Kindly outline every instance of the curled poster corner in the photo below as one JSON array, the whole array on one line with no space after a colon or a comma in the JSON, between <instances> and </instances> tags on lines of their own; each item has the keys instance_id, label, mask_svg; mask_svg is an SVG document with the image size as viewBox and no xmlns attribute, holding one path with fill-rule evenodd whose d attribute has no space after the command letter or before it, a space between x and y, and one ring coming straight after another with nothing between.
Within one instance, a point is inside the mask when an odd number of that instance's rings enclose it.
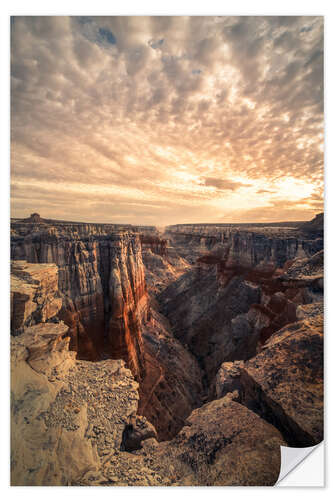
<instances>
[{"instance_id":1,"label":"curled poster corner","mask_svg":"<svg viewBox=\"0 0 333 500\"><path fill-rule=\"evenodd\" d=\"M322 442L317 445L311 447L301 448L294 448L281 446L281 462L280 473L276 485L279 486L324 486L324 443ZM295 477L295 482L293 477L285 481L286 476L307 458L316 449L320 448L318 456L314 457L313 464L311 464L313 474L314 470L313 467L315 467L316 477L312 474L313 478L313 482L302 484L298 483L298 478Z\"/></svg>"}]
</instances>

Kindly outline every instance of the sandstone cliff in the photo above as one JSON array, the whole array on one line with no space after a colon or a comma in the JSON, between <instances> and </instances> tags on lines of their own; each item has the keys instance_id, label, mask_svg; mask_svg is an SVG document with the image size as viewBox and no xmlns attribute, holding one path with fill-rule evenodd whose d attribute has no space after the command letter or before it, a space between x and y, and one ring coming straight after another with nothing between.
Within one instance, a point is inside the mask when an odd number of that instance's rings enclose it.
<instances>
[{"instance_id":1,"label":"sandstone cliff","mask_svg":"<svg viewBox=\"0 0 333 500\"><path fill-rule=\"evenodd\" d=\"M259 265L270 263L277 267L282 267L286 261L298 258L308 257L323 249L322 231L316 231L306 234L293 226L262 225L248 224L238 225L234 224L224 225L197 225L185 225L167 226L166 231L166 236L177 250L180 255L195 263L197 258L208 252L215 254L226 260L227 267L235 265L250 268L254 268Z\"/></svg>"},{"instance_id":2,"label":"sandstone cliff","mask_svg":"<svg viewBox=\"0 0 333 500\"><path fill-rule=\"evenodd\" d=\"M256 354L261 345L276 331L297 319L296 312L298 305L310 303L322 299L323 289L323 260L322 239L313 234L307 239L294 228L262 227L222 228L218 226L178 226L169 228L167 232L178 253L192 263L189 270L163 290L157 297L161 311L169 320L174 334L181 342L187 345L201 365L209 383L213 380L217 370L222 362L249 358Z\"/></svg>"},{"instance_id":3,"label":"sandstone cliff","mask_svg":"<svg viewBox=\"0 0 333 500\"><path fill-rule=\"evenodd\" d=\"M174 281L190 268L190 264L178 254L176 250L170 243L168 239L165 239L156 229L153 231L140 233L143 261L145 268L145 276L150 295L155 296L166 288L170 284Z\"/></svg>"},{"instance_id":4,"label":"sandstone cliff","mask_svg":"<svg viewBox=\"0 0 333 500\"><path fill-rule=\"evenodd\" d=\"M43 264L30 267L25 261L13 261L11 265L11 331L14 336L23 331L24 327L33 324L46 321L56 316L62 306L62 301L58 289L58 269L56 265L47 265Z\"/></svg>"},{"instance_id":5,"label":"sandstone cliff","mask_svg":"<svg viewBox=\"0 0 333 500\"><path fill-rule=\"evenodd\" d=\"M63 306L60 316L70 328L71 348L77 351L82 359L97 359L106 355L124 359L137 377L141 376L143 371L141 350L142 346L140 324L147 317L148 307L146 289L139 237L136 233L120 232L108 232L110 227L101 225L39 225L27 223L12 223L13 234L11 239L13 260L24 259L32 263L55 263L58 267L59 290L63 300Z\"/></svg>"},{"instance_id":6,"label":"sandstone cliff","mask_svg":"<svg viewBox=\"0 0 333 500\"><path fill-rule=\"evenodd\" d=\"M195 357L173 336L168 322L152 306L150 321L145 326L143 332L143 345L146 375L141 381L139 391L140 396L138 412L148 418L155 426L160 439L170 439L180 430L184 423L185 419L191 412L195 408L201 404L203 391L202 382L203 374Z\"/></svg>"},{"instance_id":7,"label":"sandstone cliff","mask_svg":"<svg viewBox=\"0 0 333 500\"><path fill-rule=\"evenodd\" d=\"M123 359L140 384L140 414L149 417L156 427L160 439L171 438L181 427L185 419L201 399L201 372L196 360L172 335L167 326L163 325L163 318L154 311L150 304L145 279L145 272L141 249L141 238L139 233L120 233L102 234L100 226L98 235L94 234L94 226L88 239L78 232L73 232L72 225L49 226L46 222L34 232L16 236L21 226L13 224L16 232L12 239L12 254L14 258L24 256L32 261L53 262L57 264L32 264L21 261L13 261L13 270L24 267L27 284L21 280L13 290L16 305L12 315L16 322L20 322L18 293L23 293L42 268L48 269L51 285L43 286L45 301L55 304L54 293L60 303L54 320L63 320L69 328L70 349L77 351L80 358L95 361L108 358ZM163 259L160 269L163 274L166 265L171 266ZM149 249L145 248L144 254L152 251L150 239ZM154 251L159 252L157 245L153 246Z\"/></svg>"}]
</instances>

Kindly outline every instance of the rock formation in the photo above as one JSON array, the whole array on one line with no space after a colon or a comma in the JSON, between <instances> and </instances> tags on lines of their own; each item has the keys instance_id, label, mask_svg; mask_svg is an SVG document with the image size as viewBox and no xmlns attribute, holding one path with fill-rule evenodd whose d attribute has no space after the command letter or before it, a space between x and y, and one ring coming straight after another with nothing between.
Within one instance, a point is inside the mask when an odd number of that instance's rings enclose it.
<instances>
[{"instance_id":1,"label":"rock formation","mask_svg":"<svg viewBox=\"0 0 333 500\"><path fill-rule=\"evenodd\" d=\"M160 316L152 310L148 295L139 233L116 231L109 233L110 226L96 228L93 224L89 237L85 225L74 228L73 224L53 225L46 224L31 234L26 229L29 223L13 223L12 258L25 258L30 262L55 263L54 270L58 269L59 298L63 305L57 316L69 327L70 349L77 351L79 358L94 361L107 358L123 359L141 385L140 413L150 418L157 429L160 438L168 438L181 428L185 419L199 402L201 393L201 372L194 357L167 331ZM159 269L163 275L166 266L171 267L164 256ZM14 260L16 267L23 262ZM176 271L171 271L171 276L178 275ZM173 389L166 392L165 387ZM158 251L157 244L153 250Z\"/></svg>"},{"instance_id":2,"label":"rock formation","mask_svg":"<svg viewBox=\"0 0 333 500\"><path fill-rule=\"evenodd\" d=\"M304 223L299 226L300 231L306 234L313 234L317 235L322 236L324 231L324 213L320 213L313 219Z\"/></svg>"},{"instance_id":3,"label":"rock formation","mask_svg":"<svg viewBox=\"0 0 333 500\"><path fill-rule=\"evenodd\" d=\"M236 392L235 399L250 408L278 428L290 446L300 447L317 445L323 438L323 320L322 313L317 310L315 315L310 315L304 320L290 324L274 334L264 346L262 351L256 356L245 362L224 363L218 373L216 381L216 397L222 397L227 394ZM302 309L314 309L312 304Z\"/></svg>"},{"instance_id":4,"label":"rock formation","mask_svg":"<svg viewBox=\"0 0 333 500\"><path fill-rule=\"evenodd\" d=\"M105 354L124 359L138 378L142 373L141 351L142 346L140 324L147 316L148 310L146 289L139 237L136 233L118 232L108 233L108 227L104 228L92 226L90 234L85 225L66 225L60 226L44 225L34 232L26 232L27 223L13 223L12 259L24 259L32 263L56 263L59 270L59 290L63 299L63 307L60 316L70 328L71 348L77 351L82 359L97 359Z\"/></svg>"},{"instance_id":5,"label":"rock formation","mask_svg":"<svg viewBox=\"0 0 333 500\"><path fill-rule=\"evenodd\" d=\"M11 485L189 485L274 484L279 474L280 462L279 445L285 443L280 433L271 425L243 406L225 398L210 403L192 413L183 429L173 440L157 443L154 427L143 418L135 416L138 402L137 384L123 361L109 360L94 362L75 360L77 354L69 350L68 326L62 323L43 323L26 328L25 332L11 340ZM239 463L242 467L235 469L235 463Z\"/></svg>"},{"instance_id":6,"label":"rock formation","mask_svg":"<svg viewBox=\"0 0 333 500\"><path fill-rule=\"evenodd\" d=\"M124 361L109 360L93 363L86 361L75 361L76 354L68 349L69 344L68 327L62 322L58 324L46 323L28 327L22 335L12 338L11 349L11 485L56 485L89 484L89 477L100 483L108 482L102 474L102 461L105 454L110 454L113 449L119 449L127 419L136 410L138 397L137 386L130 371L124 368Z\"/></svg>"},{"instance_id":7,"label":"rock formation","mask_svg":"<svg viewBox=\"0 0 333 500\"><path fill-rule=\"evenodd\" d=\"M139 392L140 396L139 407L139 413L146 416L155 426L160 439L170 439L180 430L184 423L185 418L191 413L192 409L200 405L203 391L202 382L202 372L196 359L172 334L167 321L152 307L150 321L145 326L143 332L143 346L146 374L140 384Z\"/></svg>"},{"instance_id":8,"label":"rock formation","mask_svg":"<svg viewBox=\"0 0 333 500\"><path fill-rule=\"evenodd\" d=\"M141 242L143 262L145 267L145 276L150 295L155 296L189 269L190 265L184 258L180 257L174 247L170 245L168 240L163 238L157 231L152 231L150 235L140 233L140 238Z\"/></svg>"},{"instance_id":9,"label":"rock formation","mask_svg":"<svg viewBox=\"0 0 333 500\"><path fill-rule=\"evenodd\" d=\"M227 267L234 265L250 268L254 268L259 265L271 263L276 267L281 268L287 260L309 256L323 249L322 227L318 222L316 231L305 233L298 228L293 226L271 224L263 225L246 224L240 225L233 224L225 225L185 225L167 226L166 231L166 236L180 255L195 263L197 258L208 252L218 255L227 261Z\"/></svg>"},{"instance_id":10,"label":"rock formation","mask_svg":"<svg viewBox=\"0 0 333 500\"><path fill-rule=\"evenodd\" d=\"M320 442L323 435L323 256L320 217L309 232L298 224L225 226L215 225L170 226L163 235L156 228L76 223L43 219L34 214L29 219L12 221L11 314L11 483L17 485L268 485L275 484L280 468L280 445L307 446Z\"/></svg>"},{"instance_id":11,"label":"rock formation","mask_svg":"<svg viewBox=\"0 0 333 500\"><path fill-rule=\"evenodd\" d=\"M305 304L322 299L323 287L323 262L322 239L312 234L310 239L306 239L296 230L292 236L286 228L238 228L202 227L193 227L193 235L188 235L189 228L169 228L167 233L175 245L179 254L192 261L184 250L184 241L194 246L195 261L189 271L182 275L167 287L157 296L161 311L169 320L174 334L181 342L186 344L198 360L206 375L209 384L213 379L221 362L251 358L273 332L296 320L296 309L299 304ZM312 269L310 275L296 275L297 268L306 274L308 267Z\"/></svg>"},{"instance_id":12,"label":"rock formation","mask_svg":"<svg viewBox=\"0 0 333 500\"><path fill-rule=\"evenodd\" d=\"M58 289L58 268L55 264L51 265L42 264L32 266L23 261L12 261L11 268L11 331L14 336L23 331L24 327L30 325L49 320L57 315L62 306L62 301Z\"/></svg>"},{"instance_id":13,"label":"rock formation","mask_svg":"<svg viewBox=\"0 0 333 500\"><path fill-rule=\"evenodd\" d=\"M173 477L177 485L224 486L238 485L249 486L258 484L267 486L272 485L276 482L280 471L280 445L286 445L279 431L244 406L232 401L231 397L227 396L206 404L193 412L186 422L184 427L174 439L168 442L162 443L150 452L153 465L158 461L161 470L160 474ZM143 450L150 449L148 440L143 446Z\"/></svg>"}]
</instances>

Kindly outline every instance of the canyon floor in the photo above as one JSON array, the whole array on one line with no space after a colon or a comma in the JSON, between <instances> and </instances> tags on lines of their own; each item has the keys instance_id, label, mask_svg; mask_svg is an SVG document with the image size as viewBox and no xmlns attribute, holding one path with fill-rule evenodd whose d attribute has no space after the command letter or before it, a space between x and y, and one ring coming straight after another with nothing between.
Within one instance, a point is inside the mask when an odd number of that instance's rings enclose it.
<instances>
[{"instance_id":1,"label":"canyon floor","mask_svg":"<svg viewBox=\"0 0 333 500\"><path fill-rule=\"evenodd\" d=\"M280 446L308 447L323 440L323 213L307 223L253 224L182 224L166 227L163 232L152 226L78 223L45 219L34 213L30 218L11 220L11 485L107 485L111 486L274 485L280 473Z\"/></svg>"}]
</instances>

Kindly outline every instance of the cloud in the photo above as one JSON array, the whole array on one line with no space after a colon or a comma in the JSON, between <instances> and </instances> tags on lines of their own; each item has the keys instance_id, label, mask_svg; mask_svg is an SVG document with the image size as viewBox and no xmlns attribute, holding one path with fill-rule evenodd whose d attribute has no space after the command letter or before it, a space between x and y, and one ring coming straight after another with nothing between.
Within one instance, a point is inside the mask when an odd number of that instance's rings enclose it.
<instances>
[{"instance_id":1,"label":"cloud","mask_svg":"<svg viewBox=\"0 0 333 500\"><path fill-rule=\"evenodd\" d=\"M151 48L155 49L155 50L160 48L163 44L164 43L164 39L160 39L155 41L154 40L150 40L148 43Z\"/></svg>"},{"instance_id":2,"label":"cloud","mask_svg":"<svg viewBox=\"0 0 333 500\"><path fill-rule=\"evenodd\" d=\"M91 217L93 207L95 220L111 220L116 216L127 221L132 214L134 223L157 223L162 217L166 224L186 221L214 221L217 207L225 216L232 212L234 217L261 217L261 206L269 213L281 187L280 180L292 178L299 193L314 191L319 198L309 200L320 205L323 182L323 17L117 17L12 17L11 40L11 173L13 186L12 211L14 216L27 216L35 202L43 216L66 218L66 210L82 220ZM288 195L296 210L300 210L293 199L294 191L282 186L284 200ZM312 205L307 205L302 214L310 213ZM103 204L109 208L103 212Z\"/></svg>"},{"instance_id":3,"label":"cloud","mask_svg":"<svg viewBox=\"0 0 333 500\"><path fill-rule=\"evenodd\" d=\"M300 32L302 33L306 32L304 33L311 31L313 29L312 26L305 26L301 28Z\"/></svg>"},{"instance_id":4,"label":"cloud","mask_svg":"<svg viewBox=\"0 0 333 500\"><path fill-rule=\"evenodd\" d=\"M257 189L257 194L261 194L270 193L273 191L266 189L259 189L258 191Z\"/></svg>"},{"instance_id":5,"label":"cloud","mask_svg":"<svg viewBox=\"0 0 333 500\"><path fill-rule=\"evenodd\" d=\"M98 32L100 36L101 41L105 41L110 44L115 45L116 43L116 38L110 30L103 28L99 28Z\"/></svg>"},{"instance_id":6,"label":"cloud","mask_svg":"<svg viewBox=\"0 0 333 500\"><path fill-rule=\"evenodd\" d=\"M250 185L250 184L243 183L241 182L237 182L227 179L209 178L205 178L203 183L207 186L211 186L223 191L225 190L229 190L233 191L241 187L251 186Z\"/></svg>"}]
</instances>

